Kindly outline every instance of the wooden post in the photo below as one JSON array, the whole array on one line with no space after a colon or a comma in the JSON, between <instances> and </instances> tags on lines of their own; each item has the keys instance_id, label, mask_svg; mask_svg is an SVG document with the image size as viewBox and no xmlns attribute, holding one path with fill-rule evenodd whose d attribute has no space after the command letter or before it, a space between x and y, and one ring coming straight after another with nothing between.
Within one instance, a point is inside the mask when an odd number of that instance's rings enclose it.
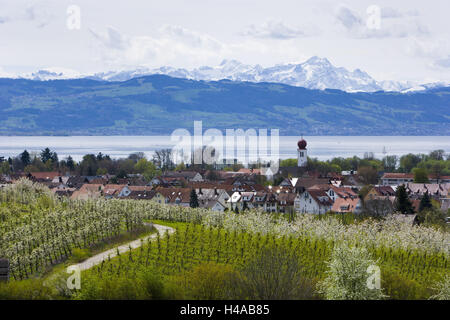
<instances>
[{"instance_id":1,"label":"wooden post","mask_svg":"<svg viewBox=\"0 0 450 320\"><path fill-rule=\"evenodd\" d=\"M0 282L5 281L5 282L9 280L10 265L9 260L5 259L0 259Z\"/></svg>"}]
</instances>

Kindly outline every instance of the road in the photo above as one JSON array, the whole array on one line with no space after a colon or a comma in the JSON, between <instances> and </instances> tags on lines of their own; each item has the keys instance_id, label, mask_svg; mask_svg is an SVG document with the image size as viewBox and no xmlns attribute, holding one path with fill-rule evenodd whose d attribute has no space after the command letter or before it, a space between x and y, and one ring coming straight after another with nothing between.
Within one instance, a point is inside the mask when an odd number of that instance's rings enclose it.
<instances>
[{"instance_id":1,"label":"road","mask_svg":"<svg viewBox=\"0 0 450 320\"><path fill-rule=\"evenodd\" d=\"M158 237L157 236L156 232L144 238L138 239L128 243L108 250L98 254L82 262L73 266L77 266L81 271L89 269L96 265L101 264L103 261L108 259L108 255L111 258L117 256L117 250L121 254L130 250L130 246L132 250L138 248L149 239ZM175 229L165 226L154 224L153 225L157 230L157 232L162 236L168 231L170 235L175 232Z\"/></svg>"}]
</instances>

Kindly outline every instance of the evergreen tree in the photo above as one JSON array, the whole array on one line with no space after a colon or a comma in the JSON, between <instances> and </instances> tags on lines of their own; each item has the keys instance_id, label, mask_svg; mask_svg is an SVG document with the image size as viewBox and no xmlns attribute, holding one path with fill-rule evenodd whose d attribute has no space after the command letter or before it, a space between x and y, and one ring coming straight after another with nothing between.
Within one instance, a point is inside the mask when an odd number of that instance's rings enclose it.
<instances>
[{"instance_id":1,"label":"evergreen tree","mask_svg":"<svg viewBox=\"0 0 450 320\"><path fill-rule=\"evenodd\" d=\"M52 152L51 154L51 158L49 159L53 162L51 163L58 164L59 158L58 160L58 156L56 152Z\"/></svg>"},{"instance_id":2,"label":"evergreen tree","mask_svg":"<svg viewBox=\"0 0 450 320\"><path fill-rule=\"evenodd\" d=\"M45 148L45 149L41 151L40 158L41 156L41 161L44 163L48 162L47 161L52 159L52 153L50 149L49 148Z\"/></svg>"},{"instance_id":3,"label":"evergreen tree","mask_svg":"<svg viewBox=\"0 0 450 320\"><path fill-rule=\"evenodd\" d=\"M21 156L19 156L22 163L24 167L28 166L31 162L30 154L29 154L27 150L23 150L25 151L19 155Z\"/></svg>"},{"instance_id":4,"label":"evergreen tree","mask_svg":"<svg viewBox=\"0 0 450 320\"><path fill-rule=\"evenodd\" d=\"M199 207L199 204L197 195L195 189L192 189L190 195L190 206L191 208L195 208Z\"/></svg>"},{"instance_id":5,"label":"evergreen tree","mask_svg":"<svg viewBox=\"0 0 450 320\"><path fill-rule=\"evenodd\" d=\"M75 168L75 163L72 157L70 156L68 156L66 163L67 166L72 172Z\"/></svg>"},{"instance_id":6,"label":"evergreen tree","mask_svg":"<svg viewBox=\"0 0 450 320\"><path fill-rule=\"evenodd\" d=\"M406 187L403 185L401 185L397 188L396 193L396 210L404 214L413 214L414 212L412 205L408 197L407 190L406 192Z\"/></svg>"},{"instance_id":7,"label":"evergreen tree","mask_svg":"<svg viewBox=\"0 0 450 320\"><path fill-rule=\"evenodd\" d=\"M419 212L422 212L424 210L433 208L432 207L432 205L431 200L428 194L428 192L426 192L421 199L419 207Z\"/></svg>"}]
</instances>

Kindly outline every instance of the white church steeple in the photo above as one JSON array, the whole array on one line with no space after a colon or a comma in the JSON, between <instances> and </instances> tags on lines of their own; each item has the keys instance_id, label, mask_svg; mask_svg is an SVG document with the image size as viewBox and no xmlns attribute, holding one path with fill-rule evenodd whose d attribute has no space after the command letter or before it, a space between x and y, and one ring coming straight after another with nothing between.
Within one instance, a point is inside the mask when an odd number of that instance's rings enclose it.
<instances>
[{"instance_id":1,"label":"white church steeple","mask_svg":"<svg viewBox=\"0 0 450 320\"><path fill-rule=\"evenodd\" d=\"M303 135L301 139L302 140L299 140L297 144L298 146L298 167L305 167L307 164L307 148L306 150L307 142L303 139Z\"/></svg>"}]
</instances>

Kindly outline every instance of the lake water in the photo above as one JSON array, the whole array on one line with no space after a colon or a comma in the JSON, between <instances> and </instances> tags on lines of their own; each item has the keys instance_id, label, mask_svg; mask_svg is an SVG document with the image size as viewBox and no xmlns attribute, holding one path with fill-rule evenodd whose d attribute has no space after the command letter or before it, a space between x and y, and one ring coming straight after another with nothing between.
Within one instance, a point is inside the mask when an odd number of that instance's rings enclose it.
<instances>
[{"instance_id":1,"label":"lake water","mask_svg":"<svg viewBox=\"0 0 450 320\"><path fill-rule=\"evenodd\" d=\"M52 136L0 136L0 156L16 156L24 150L39 152L46 147L58 153L60 160L70 155L76 160L80 160L84 154L101 152L115 158L125 157L134 152L143 152L149 157L158 149L174 147L175 143L171 141L170 136L66 136L62 137ZM336 157L347 157L356 156L363 157L365 152L373 152L376 158L381 158L385 155L401 155L409 153L427 153L433 150L440 149L450 152L450 136L430 136L426 137L408 136L304 136L308 143L308 156L324 160ZM281 159L297 157L297 142L300 137L286 136L280 136L279 155Z\"/></svg>"}]
</instances>

